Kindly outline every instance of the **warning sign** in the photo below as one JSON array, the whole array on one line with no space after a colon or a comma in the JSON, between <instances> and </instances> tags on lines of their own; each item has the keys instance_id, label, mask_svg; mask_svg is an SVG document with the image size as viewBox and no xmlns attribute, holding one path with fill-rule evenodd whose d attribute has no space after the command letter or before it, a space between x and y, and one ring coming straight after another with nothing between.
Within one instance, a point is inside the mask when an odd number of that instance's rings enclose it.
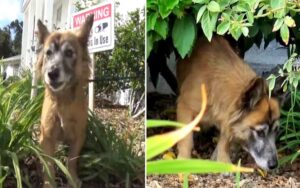
<instances>
[{"instance_id":1,"label":"warning sign","mask_svg":"<svg viewBox=\"0 0 300 188\"><path fill-rule=\"evenodd\" d=\"M88 48L90 53L91 53L108 50L114 48L114 3L111 1L107 1L107 2L97 5L73 14L72 19L72 28L75 29L85 22L85 18L90 14L94 14L94 22L91 31L88 43Z\"/></svg>"}]
</instances>

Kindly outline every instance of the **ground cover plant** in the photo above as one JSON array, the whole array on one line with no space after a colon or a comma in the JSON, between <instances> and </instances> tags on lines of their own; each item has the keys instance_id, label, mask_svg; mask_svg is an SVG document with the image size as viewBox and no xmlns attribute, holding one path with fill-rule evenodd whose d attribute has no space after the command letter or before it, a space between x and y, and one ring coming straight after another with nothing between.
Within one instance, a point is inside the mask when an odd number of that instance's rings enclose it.
<instances>
[{"instance_id":1,"label":"ground cover plant","mask_svg":"<svg viewBox=\"0 0 300 188\"><path fill-rule=\"evenodd\" d=\"M39 122L43 97L42 86L38 86L38 95L34 98L30 100L31 82L31 77L25 74L24 77L10 83L1 82L0 87L0 163L0 187L5 187L9 186L16 187L37 187L41 186L42 173L41 169L44 164L47 157L41 151L38 144L39 128ZM85 184L92 182L98 186L102 185L115 184L124 187L130 187L137 184L140 185L144 180L144 156L138 156L133 150L132 145L125 140L116 135L115 128L107 123L103 124L99 118L90 112L89 121L89 126L87 136L87 140L81 155L80 166L80 176ZM64 165L65 164L67 147L62 146L57 153L56 158L51 158L56 164L59 179L63 182L57 182L57 179L52 178L52 183L58 185L65 185L68 179L72 182L69 173ZM33 165L28 163L35 163Z\"/></svg>"}]
</instances>

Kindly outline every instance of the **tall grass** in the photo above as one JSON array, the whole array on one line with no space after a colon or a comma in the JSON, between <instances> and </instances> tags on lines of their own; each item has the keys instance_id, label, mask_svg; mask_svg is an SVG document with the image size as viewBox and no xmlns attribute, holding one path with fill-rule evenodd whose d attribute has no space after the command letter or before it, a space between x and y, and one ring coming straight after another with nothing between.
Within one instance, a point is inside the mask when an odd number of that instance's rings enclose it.
<instances>
[{"instance_id":1,"label":"tall grass","mask_svg":"<svg viewBox=\"0 0 300 188\"><path fill-rule=\"evenodd\" d=\"M34 155L44 167L47 173L46 159L53 160L56 165L63 173L72 184L72 180L69 173L63 163L67 157L65 147L57 152L59 157L55 158L44 155L39 147L37 130L38 130L43 98L43 88L39 87L39 93L34 99L30 100L31 80L30 75L25 75L25 77L14 82L0 83L0 177L0 188L5 187L8 180L14 180L15 186L19 188L25 185L28 187L34 187L28 179L29 174L27 169L21 165L26 158ZM117 136L116 132L114 127L106 124L104 125L92 112L89 117L87 137L86 143L80 157L80 166L79 173L81 178L85 181L94 181L100 178L103 182L110 183L120 182L120 184L130 186L132 182L137 181L143 182L144 178L144 160L143 156L139 157L133 151L133 146ZM56 187L54 177L49 181ZM43 175L38 174L38 178Z\"/></svg>"},{"instance_id":2,"label":"tall grass","mask_svg":"<svg viewBox=\"0 0 300 188\"><path fill-rule=\"evenodd\" d=\"M100 179L106 183L113 182L117 182L124 187L131 187L131 183L137 181L143 184L144 180L144 156L137 156L137 152L134 152L133 145L133 139L132 137L129 143L117 136L115 128L111 125L102 123L101 120L92 113L90 113L89 120L87 138L85 145L81 154L80 165L80 176L86 181L93 179Z\"/></svg>"},{"instance_id":3,"label":"tall grass","mask_svg":"<svg viewBox=\"0 0 300 188\"><path fill-rule=\"evenodd\" d=\"M38 95L34 100L30 100L30 79L27 75L27 77L7 85L2 82L0 85L0 151L0 187L4 186L5 181L8 176L14 176L16 179L17 187L22 187L22 178L19 161L24 159L27 156L33 153L32 148L38 148L35 139L33 139L32 134L34 127L38 123L41 109L42 94Z\"/></svg>"}]
</instances>

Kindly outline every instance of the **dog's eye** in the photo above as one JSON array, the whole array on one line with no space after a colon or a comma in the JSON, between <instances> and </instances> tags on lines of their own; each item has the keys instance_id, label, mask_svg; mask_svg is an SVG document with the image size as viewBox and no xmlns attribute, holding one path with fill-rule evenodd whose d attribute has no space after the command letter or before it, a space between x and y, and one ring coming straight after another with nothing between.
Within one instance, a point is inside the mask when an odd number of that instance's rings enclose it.
<instances>
[{"instance_id":1,"label":"dog's eye","mask_svg":"<svg viewBox=\"0 0 300 188\"><path fill-rule=\"evenodd\" d=\"M264 130L257 130L256 132L259 137L264 137L265 135L265 134Z\"/></svg>"},{"instance_id":2,"label":"dog's eye","mask_svg":"<svg viewBox=\"0 0 300 188\"><path fill-rule=\"evenodd\" d=\"M46 54L48 57L52 55L52 52L49 48L46 52Z\"/></svg>"},{"instance_id":3,"label":"dog's eye","mask_svg":"<svg viewBox=\"0 0 300 188\"><path fill-rule=\"evenodd\" d=\"M65 56L70 58L73 57L73 51L69 49L67 49L67 51L66 49L64 53L65 55Z\"/></svg>"}]
</instances>

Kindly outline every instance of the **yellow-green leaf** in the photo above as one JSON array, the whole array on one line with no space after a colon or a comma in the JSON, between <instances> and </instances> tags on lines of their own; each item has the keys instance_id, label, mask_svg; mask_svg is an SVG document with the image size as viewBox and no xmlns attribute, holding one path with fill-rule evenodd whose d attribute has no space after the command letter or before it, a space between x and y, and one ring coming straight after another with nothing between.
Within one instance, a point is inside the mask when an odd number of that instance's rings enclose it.
<instances>
[{"instance_id":1,"label":"yellow-green leaf","mask_svg":"<svg viewBox=\"0 0 300 188\"><path fill-rule=\"evenodd\" d=\"M218 25L217 30L217 34L222 35L223 35L229 30L230 26L230 22L226 20L223 21L223 22Z\"/></svg>"},{"instance_id":2,"label":"yellow-green leaf","mask_svg":"<svg viewBox=\"0 0 300 188\"><path fill-rule=\"evenodd\" d=\"M273 32L278 31L282 25L284 21L281 17L280 19L277 19L274 24L272 31Z\"/></svg>"},{"instance_id":3,"label":"yellow-green leaf","mask_svg":"<svg viewBox=\"0 0 300 188\"><path fill-rule=\"evenodd\" d=\"M199 10L197 14L197 19L196 17L197 22L197 24L200 20L203 14L206 9L206 5L202 6Z\"/></svg>"},{"instance_id":4,"label":"yellow-green leaf","mask_svg":"<svg viewBox=\"0 0 300 188\"><path fill-rule=\"evenodd\" d=\"M284 23L289 27L295 27L296 26L295 22L293 18L289 16L286 16L284 19Z\"/></svg>"},{"instance_id":5,"label":"yellow-green leaf","mask_svg":"<svg viewBox=\"0 0 300 188\"><path fill-rule=\"evenodd\" d=\"M201 27L203 31L203 32L209 41L211 41L213 32L211 25L211 21L210 16L208 11L205 11L202 17L201 22Z\"/></svg>"},{"instance_id":6,"label":"yellow-green leaf","mask_svg":"<svg viewBox=\"0 0 300 188\"><path fill-rule=\"evenodd\" d=\"M280 35L284 43L287 45L289 41L289 30L286 24L283 24L280 29Z\"/></svg>"},{"instance_id":7,"label":"yellow-green leaf","mask_svg":"<svg viewBox=\"0 0 300 188\"><path fill-rule=\"evenodd\" d=\"M220 12L221 11L220 6L216 1L210 1L207 7L209 11L214 12Z\"/></svg>"}]
</instances>

